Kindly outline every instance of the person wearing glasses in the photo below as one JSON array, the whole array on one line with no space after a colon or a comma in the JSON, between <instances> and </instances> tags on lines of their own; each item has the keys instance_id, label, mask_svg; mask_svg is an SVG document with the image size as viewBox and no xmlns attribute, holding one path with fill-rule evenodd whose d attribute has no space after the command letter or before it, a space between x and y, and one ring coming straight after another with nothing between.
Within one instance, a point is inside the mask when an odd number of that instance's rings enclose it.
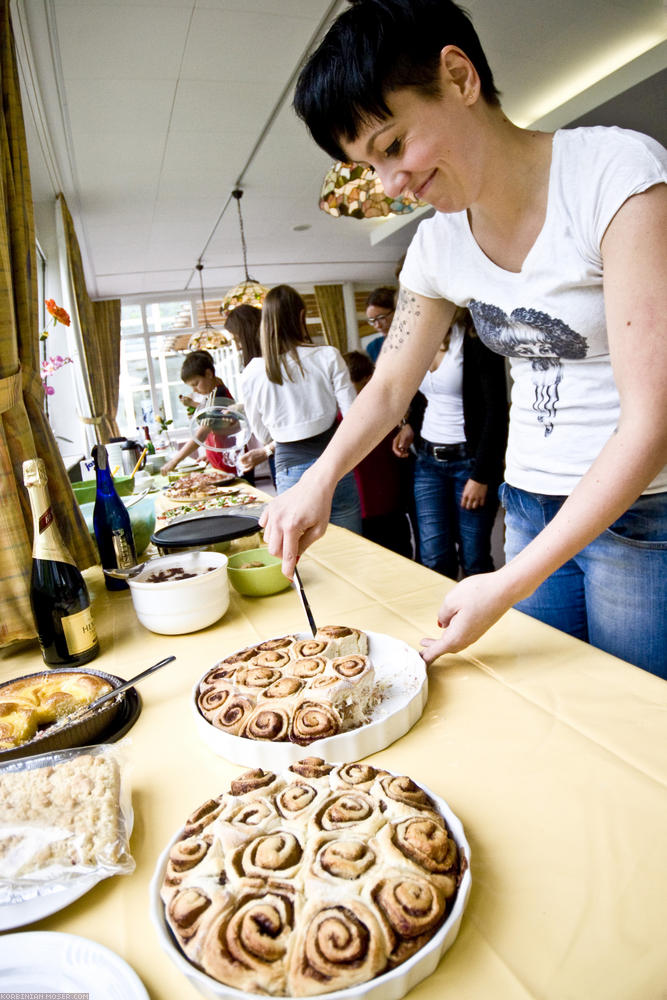
<instances>
[{"instance_id":1,"label":"person wearing glasses","mask_svg":"<svg viewBox=\"0 0 667 1000\"><path fill-rule=\"evenodd\" d=\"M369 295L366 302L366 315L368 323L378 331L379 335L369 342L364 349L375 365L393 319L395 308L395 290L386 286L382 286L373 290Z\"/></svg>"}]
</instances>

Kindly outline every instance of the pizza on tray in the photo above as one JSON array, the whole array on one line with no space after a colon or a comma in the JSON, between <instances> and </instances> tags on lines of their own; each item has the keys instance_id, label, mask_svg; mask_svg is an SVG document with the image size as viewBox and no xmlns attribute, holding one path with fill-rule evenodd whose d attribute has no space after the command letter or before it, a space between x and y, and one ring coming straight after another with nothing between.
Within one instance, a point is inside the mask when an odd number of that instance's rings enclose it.
<instances>
[{"instance_id":1,"label":"pizza on tray","mask_svg":"<svg viewBox=\"0 0 667 1000\"><path fill-rule=\"evenodd\" d=\"M203 472L193 472L181 477L164 490L163 494L166 498L186 502L192 501L196 502L223 495L229 483L238 477L234 474L218 470L213 469Z\"/></svg>"},{"instance_id":2,"label":"pizza on tray","mask_svg":"<svg viewBox=\"0 0 667 1000\"><path fill-rule=\"evenodd\" d=\"M260 499L254 495L237 488L229 489L221 496L190 503L180 503L176 506L163 511L156 516L156 527L160 528L172 523L178 518L193 514L245 506L261 503Z\"/></svg>"}]
</instances>

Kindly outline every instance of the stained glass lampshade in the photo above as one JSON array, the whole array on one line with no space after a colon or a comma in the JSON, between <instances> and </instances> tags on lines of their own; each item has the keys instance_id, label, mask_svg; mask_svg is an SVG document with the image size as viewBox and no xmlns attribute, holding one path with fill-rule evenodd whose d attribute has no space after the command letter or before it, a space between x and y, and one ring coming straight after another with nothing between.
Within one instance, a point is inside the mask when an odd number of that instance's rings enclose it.
<instances>
[{"instance_id":1,"label":"stained glass lampshade","mask_svg":"<svg viewBox=\"0 0 667 1000\"><path fill-rule=\"evenodd\" d=\"M339 161L326 173L320 194L319 208L335 217L344 216L360 219L382 217L406 214L423 204L409 192L393 198L387 195L378 176L372 168L352 163L344 163Z\"/></svg>"},{"instance_id":2,"label":"stained glass lampshade","mask_svg":"<svg viewBox=\"0 0 667 1000\"><path fill-rule=\"evenodd\" d=\"M201 350L213 350L222 347L229 346L232 342L231 337L223 331L215 328L210 325L201 329L190 337L188 344L188 350L192 351Z\"/></svg>"},{"instance_id":3,"label":"stained glass lampshade","mask_svg":"<svg viewBox=\"0 0 667 1000\"><path fill-rule=\"evenodd\" d=\"M240 305L247 304L261 309L268 289L252 278L248 278L231 289L223 298L220 308L220 312L225 322L229 312Z\"/></svg>"}]
</instances>

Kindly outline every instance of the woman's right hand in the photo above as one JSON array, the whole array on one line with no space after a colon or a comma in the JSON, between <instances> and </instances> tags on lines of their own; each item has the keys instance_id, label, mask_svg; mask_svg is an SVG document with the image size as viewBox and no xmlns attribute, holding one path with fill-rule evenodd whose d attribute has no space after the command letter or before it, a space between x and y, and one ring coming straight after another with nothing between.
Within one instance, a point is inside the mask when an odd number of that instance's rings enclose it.
<instances>
[{"instance_id":1,"label":"woman's right hand","mask_svg":"<svg viewBox=\"0 0 667 1000\"><path fill-rule=\"evenodd\" d=\"M399 431L394 438L392 442L392 452L399 458L404 459L409 456L410 448L414 440L414 431L410 424L405 424Z\"/></svg>"},{"instance_id":2,"label":"woman's right hand","mask_svg":"<svg viewBox=\"0 0 667 1000\"><path fill-rule=\"evenodd\" d=\"M264 510L259 520L260 525L264 530L264 539L271 555L282 557L282 573L292 580L297 561L307 547L324 534L329 523L334 487L329 488L316 480L311 482L308 477L309 469L297 484L271 501Z\"/></svg>"}]
</instances>

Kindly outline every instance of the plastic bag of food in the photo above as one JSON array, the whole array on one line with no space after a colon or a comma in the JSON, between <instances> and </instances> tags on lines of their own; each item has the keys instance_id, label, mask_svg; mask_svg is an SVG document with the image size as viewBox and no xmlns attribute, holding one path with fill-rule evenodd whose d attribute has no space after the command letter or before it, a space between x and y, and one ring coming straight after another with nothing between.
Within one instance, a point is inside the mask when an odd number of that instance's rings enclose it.
<instances>
[{"instance_id":1,"label":"plastic bag of food","mask_svg":"<svg viewBox=\"0 0 667 1000\"><path fill-rule=\"evenodd\" d=\"M114 746L102 745L54 752L0 764L0 904L20 902L38 895L73 887L76 881L131 873L135 866L129 846L133 817L123 752Z\"/></svg>"}]
</instances>

